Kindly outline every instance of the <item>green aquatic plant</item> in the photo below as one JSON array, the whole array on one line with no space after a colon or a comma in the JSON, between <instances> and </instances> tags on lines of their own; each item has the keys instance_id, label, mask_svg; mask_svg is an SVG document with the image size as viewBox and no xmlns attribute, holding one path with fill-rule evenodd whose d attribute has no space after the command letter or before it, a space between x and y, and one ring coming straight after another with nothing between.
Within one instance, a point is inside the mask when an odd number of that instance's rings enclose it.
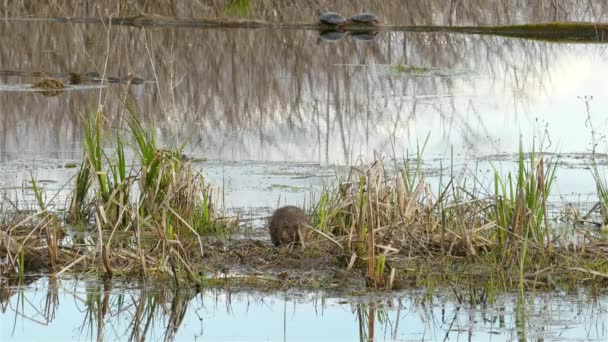
<instances>
[{"instance_id":1,"label":"green aquatic plant","mask_svg":"<svg viewBox=\"0 0 608 342\"><path fill-rule=\"evenodd\" d=\"M128 106L127 130L116 132L113 138L107 139L112 134L103 128L103 112L90 113L82 119L84 142L83 161L75 176L74 186L70 196L69 219L97 232L97 240L102 273L110 277L115 274L123 274L126 270L114 264L112 249L135 248L126 255L137 261L143 274L149 274L147 256L151 252L160 263L168 263L169 268L161 267L172 274L176 283L197 280L190 261L192 254L180 243L180 239L190 240L193 236L199 247L197 254L201 257L203 253L201 236L205 236L226 239L230 233L230 220L220 219L215 209L215 199L211 187L207 185L201 171L195 171L189 159L182 154L184 143L177 146L159 147L156 142L154 130L143 127L133 109ZM113 141L112 147L106 148L104 141ZM134 158L129 167L127 159L130 154ZM124 234L131 235L127 240L117 237ZM193 248L189 243L186 248ZM128 152L130 146L133 153Z\"/></svg>"},{"instance_id":2,"label":"green aquatic plant","mask_svg":"<svg viewBox=\"0 0 608 342\"><path fill-rule=\"evenodd\" d=\"M31 177L31 183L34 194L34 196L40 209L40 211L44 211L46 210L46 206L43 200L41 191L40 190L37 182L33 175Z\"/></svg>"},{"instance_id":3,"label":"green aquatic plant","mask_svg":"<svg viewBox=\"0 0 608 342\"><path fill-rule=\"evenodd\" d=\"M115 154L111 156L107 155L103 145L103 113L99 111L89 110L86 116L82 116L83 139L84 153L83 162L77 172L75 185L72 194L69 214L72 221L79 222L89 217L88 210L90 203L95 202L102 205L95 208L104 211L100 215L110 220L115 224L118 219L123 208L128 205L130 188L126 182L127 175L124 146L119 135L116 136Z\"/></svg>"},{"instance_id":4,"label":"green aquatic plant","mask_svg":"<svg viewBox=\"0 0 608 342\"><path fill-rule=\"evenodd\" d=\"M205 236L213 236L225 240L229 237L232 230L230 226L227 222L218 219L214 208L215 208L213 197L213 192L210 186L206 186L205 190L201 192L197 207L193 214L193 227L198 234Z\"/></svg>"},{"instance_id":5,"label":"green aquatic plant","mask_svg":"<svg viewBox=\"0 0 608 342\"><path fill-rule=\"evenodd\" d=\"M429 73L432 69L428 67L412 65L403 64L401 63L397 63L399 64L391 65L389 66L389 70L390 72L398 75L405 74L420 75Z\"/></svg>"},{"instance_id":6,"label":"green aquatic plant","mask_svg":"<svg viewBox=\"0 0 608 342\"><path fill-rule=\"evenodd\" d=\"M64 89L65 85L61 80L47 77L33 84L32 87L35 88L45 90L57 90Z\"/></svg>"},{"instance_id":7,"label":"green aquatic plant","mask_svg":"<svg viewBox=\"0 0 608 342\"><path fill-rule=\"evenodd\" d=\"M494 213L490 212L489 218L497 223L496 235L498 244L502 251L502 256L508 258L513 250L511 247L519 246L519 242L523 242L524 252L529 239L536 244L547 247L548 253L552 251L551 227L547 223L547 202L556 174L556 162L551 159L547 160L541 155L537 156L532 147L527 164L522 144L520 143L516 174L515 178L510 171L504 179L495 168L494 175L494 191L496 198ZM521 263L525 259L520 259Z\"/></svg>"},{"instance_id":8,"label":"green aquatic plant","mask_svg":"<svg viewBox=\"0 0 608 342\"><path fill-rule=\"evenodd\" d=\"M75 176L75 180L74 187L71 194L70 206L68 210L68 221L74 223L84 222L88 220L90 209L90 203L87 202L87 197L91 184L91 168L90 164L83 160Z\"/></svg>"},{"instance_id":9,"label":"green aquatic plant","mask_svg":"<svg viewBox=\"0 0 608 342\"><path fill-rule=\"evenodd\" d=\"M232 17L237 16L243 18L250 16L251 6L251 0L229 0L225 8L225 12L228 16Z\"/></svg>"},{"instance_id":10,"label":"green aquatic plant","mask_svg":"<svg viewBox=\"0 0 608 342\"><path fill-rule=\"evenodd\" d=\"M532 152L525 154L521 144L515 174L509 173L503 178L496 168L494 174L494 194L488 194L486 184L476 175L471 179L451 173L447 182L441 175L437 195L431 191L422 167L422 158L427 140L417 147L414 157L405 157L401 168L396 160L394 170L386 169L381 159L377 158L372 163L353 166L349 176L332 189L325 189L314 207L314 221L338 241L344 241L345 249L350 255L349 266L357 265L378 285L386 283L383 267L408 255L429 256L440 256L446 260L457 255L484 260L498 286L503 287L508 280L500 275L505 266L512 265L517 267L509 268L509 272L515 271L520 281L528 270L537 264L550 262L554 250L552 229L547 218L547 203L556 175L556 162L546 157L532 146ZM337 215L329 215L335 208L339 208Z\"/></svg>"},{"instance_id":11,"label":"green aquatic plant","mask_svg":"<svg viewBox=\"0 0 608 342\"><path fill-rule=\"evenodd\" d=\"M53 78L48 77L41 80L33 84L32 88L40 90L40 93L45 96L50 97L56 96L61 94L65 90L66 86L61 80Z\"/></svg>"}]
</instances>

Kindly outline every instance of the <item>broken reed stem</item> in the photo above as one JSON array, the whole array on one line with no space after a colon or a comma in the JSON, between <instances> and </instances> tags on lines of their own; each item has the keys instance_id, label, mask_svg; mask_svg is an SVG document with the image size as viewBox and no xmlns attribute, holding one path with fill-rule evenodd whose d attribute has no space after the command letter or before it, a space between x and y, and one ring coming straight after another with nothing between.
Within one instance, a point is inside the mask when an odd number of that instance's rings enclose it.
<instances>
[{"instance_id":1,"label":"broken reed stem","mask_svg":"<svg viewBox=\"0 0 608 342\"><path fill-rule=\"evenodd\" d=\"M366 254L365 247L366 240L365 235L365 211L364 204L365 198L363 194L365 189L365 176L360 176L360 184L358 200L358 208L357 213L359 218L356 226L357 232L355 250L358 258L362 261Z\"/></svg>"},{"instance_id":2,"label":"broken reed stem","mask_svg":"<svg viewBox=\"0 0 608 342\"><path fill-rule=\"evenodd\" d=\"M538 176L540 187L542 199L542 207L544 219L547 248L547 251L550 257L553 253L553 245L550 237L547 207L547 200L545 180L544 171L544 159L541 155L539 162L538 170Z\"/></svg>"},{"instance_id":3,"label":"broken reed stem","mask_svg":"<svg viewBox=\"0 0 608 342\"><path fill-rule=\"evenodd\" d=\"M88 256L85 254L79 257L66 266L58 272L54 273L53 276L54 278L58 278L59 277L64 273L72 268L72 267L80 262L86 258Z\"/></svg>"},{"instance_id":4,"label":"broken reed stem","mask_svg":"<svg viewBox=\"0 0 608 342\"><path fill-rule=\"evenodd\" d=\"M58 247L57 243L58 239L58 232L59 228L56 223L53 214L48 214L43 218L42 223L43 223L42 230L43 228L45 233L47 244L47 248L50 257L51 267L54 270L58 261Z\"/></svg>"},{"instance_id":5,"label":"broken reed stem","mask_svg":"<svg viewBox=\"0 0 608 342\"><path fill-rule=\"evenodd\" d=\"M95 220L98 232L98 251L102 258L101 262L105 272L108 277L112 278L113 275L109 258L109 252L106 245L103 240L103 235L100 217L99 218L98 212L101 212L103 216L103 208L100 206L98 206L98 211L95 212Z\"/></svg>"},{"instance_id":6,"label":"broken reed stem","mask_svg":"<svg viewBox=\"0 0 608 342\"><path fill-rule=\"evenodd\" d=\"M310 230L321 236L331 242L337 246L341 249L344 249L344 247L336 240L327 234L307 224L303 224L303 225L305 228Z\"/></svg>"},{"instance_id":7,"label":"broken reed stem","mask_svg":"<svg viewBox=\"0 0 608 342\"><path fill-rule=\"evenodd\" d=\"M202 240L199 234L192 228L190 224L189 224L178 214L171 207L167 206L165 207L174 215L196 236L199 243L200 250L201 256L202 257L204 256L204 252Z\"/></svg>"},{"instance_id":8,"label":"broken reed stem","mask_svg":"<svg viewBox=\"0 0 608 342\"><path fill-rule=\"evenodd\" d=\"M137 246L137 254L139 258L142 273L145 278L147 276L147 272L146 261L144 255L144 253L141 242L141 226L140 222L142 219L138 214L136 217L136 225L134 228ZM163 239L166 240L166 237ZM164 237L164 232L163 235Z\"/></svg>"},{"instance_id":9,"label":"broken reed stem","mask_svg":"<svg viewBox=\"0 0 608 342\"><path fill-rule=\"evenodd\" d=\"M374 184L373 180L368 178L372 176L368 176L367 185L367 207L369 213L367 217L368 218L367 235L367 252L368 274L369 278L374 280L375 283L379 282L376 276L375 253L375 247L374 218L374 204L377 204L377 200L374 201L373 197L375 193L377 199L377 184Z\"/></svg>"}]
</instances>

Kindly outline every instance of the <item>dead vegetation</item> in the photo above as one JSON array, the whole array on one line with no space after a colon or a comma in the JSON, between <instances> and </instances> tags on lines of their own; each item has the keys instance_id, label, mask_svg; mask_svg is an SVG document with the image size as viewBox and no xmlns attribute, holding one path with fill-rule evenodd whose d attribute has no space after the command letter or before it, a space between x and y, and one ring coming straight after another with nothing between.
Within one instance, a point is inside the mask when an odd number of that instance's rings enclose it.
<instances>
[{"instance_id":1,"label":"dead vegetation","mask_svg":"<svg viewBox=\"0 0 608 342\"><path fill-rule=\"evenodd\" d=\"M47 77L33 84L31 88L39 89L42 94L49 97L56 96L60 94L64 91L66 87L64 83L60 80L55 78Z\"/></svg>"},{"instance_id":2,"label":"dead vegetation","mask_svg":"<svg viewBox=\"0 0 608 342\"><path fill-rule=\"evenodd\" d=\"M181 147L158 147L152 130L145 129L132 114L126 135L117 133L111 149L102 144L104 114L98 112L83 118L84 154L82 163L74 177L70 205L64 218L49 210L33 179L32 184L39 209L28 216L6 222L0 231L0 254L12 267L3 267L3 277L22 277L28 271L44 271L55 277L67 273L95 273L102 277L131 276L172 279L177 284L254 284L258 286L281 286L336 287L358 291L366 287L391 288L475 280L492 287L556 287L564 283L605 282L608 277L606 258L608 244L603 236L581 228L581 220L560 223L548 217L547 201L556 172L556 162L534 152L525 155L521 147L517 170L504 176L495 171L493 181L488 184L459 175L442 176L436 191L427 181L421 167L422 152L388 168L379 155L371 162L353 166L349 175L334 187L326 188L312 208L308 235L312 235L304 250L290 245L276 250L268 241L234 239L239 221L217 212L217 192L182 154ZM570 238L574 233L583 236L576 243ZM135 161L126 162L130 152Z\"/></svg>"}]
</instances>

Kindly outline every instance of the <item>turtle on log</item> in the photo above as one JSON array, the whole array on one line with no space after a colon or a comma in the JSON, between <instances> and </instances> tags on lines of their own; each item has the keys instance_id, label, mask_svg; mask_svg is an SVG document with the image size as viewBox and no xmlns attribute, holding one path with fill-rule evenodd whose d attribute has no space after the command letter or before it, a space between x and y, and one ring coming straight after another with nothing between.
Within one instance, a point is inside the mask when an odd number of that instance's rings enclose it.
<instances>
[{"instance_id":1,"label":"turtle on log","mask_svg":"<svg viewBox=\"0 0 608 342\"><path fill-rule=\"evenodd\" d=\"M339 26L345 24L347 21L343 16L338 13L330 11L326 12L319 11L319 22L322 24Z\"/></svg>"},{"instance_id":2,"label":"turtle on log","mask_svg":"<svg viewBox=\"0 0 608 342\"><path fill-rule=\"evenodd\" d=\"M378 24L379 20L377 16L373 14L369 13L358 13L360 14L353 15L348 21L353 23L362 24Z\"/></svg>"}]
</instances>

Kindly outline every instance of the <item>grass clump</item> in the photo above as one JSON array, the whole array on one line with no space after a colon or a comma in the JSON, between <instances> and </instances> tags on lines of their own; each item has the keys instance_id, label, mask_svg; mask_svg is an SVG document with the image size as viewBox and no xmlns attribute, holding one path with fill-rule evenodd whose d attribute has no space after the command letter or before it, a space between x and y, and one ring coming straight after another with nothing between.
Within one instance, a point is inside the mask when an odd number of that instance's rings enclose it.
<instances>
[{"instance_id":1,"label":"grass clump","mask_svg":"<svg viewBox=\"0 0 608 342\"><path fill-rule=\"evenodd\" d=\"M61 80L53 78L47 77L33 84L32 87L44 90L53 90L64 89L65 85Z\"/></svg>"},{"instance_id":2,"label":"grass clump","mask_svg":"<svg viewBox=\"0 0 608 342\"><path fill-rule=\"evenodd\" d=\"M557 286L559 279L579 281L578 272L602 272L602 268L595 266L602 247L587 239L582 245L574 246L568 241L558 241L548 218L547 203L556 175L556 162L539 152L524 153L521 145L515 172L503 177L495 170L492 185L488 186L475 177L472 182L465 177L451 177L445 186L440 180L439 191L434 192L426 181L421 166L422 147L414 158L406 158L401 166L387 168L379 157L371 163L356 165L346 179L333 189L326 189L313 211L313 222L320 224L326 234L343 245L349 260L349 266L361 268L373 286L392 286L395 281L414 277L418 286L422 276L436 274L441 281L455 281L463 272L469 276L504 288L528 285L532 282L541 286Z\"/></svg>"},{"instance_id":3,"label":"grass clump","mask_svg":"<svg viewBox=\"0 0 608 342\"><path fill-rule=\"evenodd\" d=\"M494 210L489 212L489 217L500 229L496 231L496 235L494 239L502 250L500 255L510 261L513 249L509 246L518 244L513 240L522 238L526 241L530 240L539 246L545 246L548 253L551 253L553 248L552 244L551 231L547 218L547 199L550 193L556 173L556 164L550 159L545 165L545 159L541 157L537 159L535 151L529 154L529 161L526 166L524 151L520 143L516 177L514 182L514 178L510 172L506 178L502 178L496 169L494 173L494 185L495 197Z\"/></svg>"},{"instance_id":4,"label":"grass clump","mask_svg":"<svg viewBox=\"0 0 608 342\"><path fill-rule=\"evenodd\" d=\"M33 84L32 87L33 88L40 90L40 93L45 96L50 97L56 96L60 94L65 90L66 86L61 80L49 77L47 77Z\"/></svg>"},{"instance_id":5,"label":"grass clump","mask_svg":"<svg viewBox=\"0 0 608 342\"><path fill-rule=\"evenodd\" d=\"M118 266L111 260L117 253L110 253L110 249L120 248L140 265L139 270L145 274L151 265L156 271L165 269L181 280L195 280L196 276L192 264L194 259L200 260L203 255L203 237L226 239L230 231L228 222L219 218L215 210L212 188L206 183L202 173L195 171L189 161L182 154L184 145L173 147L158 147L153 131L143 127L134 112L130 110L127 135L115 134L113 148L108 149L104 147L103 113L97 112L83 117L84 157L75 177L68 216L70 222L79 223L96 231L101 255L101 265L105 273L111 276L117 267L124 273L124 267L134 268L134 264ZM182 239L190 242L193 236L197 244L181 243ZM129 166L127 159L130 152L134 159ZM132 151L127 150L127 146L132 146Z\"/></svg>"},{"instance_id":6,"label":"grass clump","mask_svg":"<svg viewBox=\"0 0 608 342\"><path fill-rule=\"evenodd\" d=\"M371 163L362 161L334 186L326 186L310 209L312 229L320 239L306 244L306 249L271 249L263 242L245 239L236 242L229 239L232 227L216 210L217 194L183 154L184 145L160 147L152 130L145 128L131 109L125 130L110 135L104 129L104 113L91 112L83 118L84 154L75 178L67 217L87 234L86 239L74 236L73 240L86 247L64 249L57 242L58 217L50 214L36 181L32 181L35 200L42 214L32 215L38 220L31 231L14 235L35 247L27 250L11 246L11 260L19 261L23 271L30 258L44 259L56 276L70 270L86 272L95 271L107 277L137 275L152 276L158 279L172 277L176 283L209 283L208 274L228 277L230 267L266 271L273 283L277 278L308 286L353 286L357 272L364 286L393 288L411 286L423 286L430 290L441 284L469 284L470 302L484 301L499 289L519 288L522 295L525 287L554 287L586 281L606 281L605 242L586 235L579 241L560 239L565 228L574 236L577 223L559 230L548 217L548 201L556 175L556 161L535 150L526 154L521 143L515 169L504 175L495 168L490 180L442 173L436 191L429 182L421 160L426 144L419 146L414 157L408 155L388 167L378 155ZM33 232L44 232L46 244L28 242ZM311 268L325 272L319 278L304 280ZM3 234L0 238L9 242L11 235ZM598 193L607 188L600 183ZM481 293L476 284L484 284ZM598 182L603 180L597 172Z\"/></svg>"},{"instance_id":7,"label":"grass clump","mask_svg":"<svg viewBox=\"0 0 608 342\"><path fill-rule=\"evenodd\" d=\"M399 64L391 65L389 66L389 70L392 72L396 74L404 74L421 75L428 74L432 69L428 67L412 65L403 64L401 63L397 63Z\"/></svg>"},{"instance_id":8,"label":"grass clump","mask_svg":"<svg viewBox=\"0 0 608 342\"><path fill-rule=\"evenodd\" d=\"M135 159L129 168L126 159L127 152L122 136L116 133L113 154L108 155L103 145L102 112L83 118L84 143L85 151L83 161L76 175L74 188L71 199L70 219L74 222L86 221L95 216L95 212L112 226L117 225L127 225L134 219L133 215L124 215L127 210L139 218L162 224L169 232L176 228L183 234L189 231L200 233L218 231L210 228L215 218L211 187L207 185L201 173L194 170L188 160L183 155L183 146L160 148L157 144L152 130L146 130L132 111L128 123L128 132L133 143L133 154ZM137 195L132 201L133 193Z\"/></svg>"},{"instance_id":9,"label":"grass clump","mask_svg":"<svg viewBox=\"0 0 608 342\"><path fill-rule=\"evenodd\" d=\"M183 156L183 143L179 146L160 147L155 140L154 131L143 126L129 107L126 129L111 133L104 129L104 114L99 111L90 111L82 117L83 143L83 159L75 174L66 217L69 226L65 226L56 214L50 213L40 188L32 178L33 197L40 210L26 219L6 226L8 233L4 233L4 224L0 233L0 254L22 266L19 275L28 270L49 269L56 277L66 272L97 272L106 277L125 276L134 274L162 278L170 276L177 282L200 283L207 272L213 273L216 268L205 264L204 257L212 253L206 244L226 241L236 223L221 216L216 211L217 198L201 172L194 169L189 159ZM62 246L59 242L61 227L80 230L70 233L70 246ZM1 248L4 243L10 246L6 251Z\"/></svg>"}]
</instances>

